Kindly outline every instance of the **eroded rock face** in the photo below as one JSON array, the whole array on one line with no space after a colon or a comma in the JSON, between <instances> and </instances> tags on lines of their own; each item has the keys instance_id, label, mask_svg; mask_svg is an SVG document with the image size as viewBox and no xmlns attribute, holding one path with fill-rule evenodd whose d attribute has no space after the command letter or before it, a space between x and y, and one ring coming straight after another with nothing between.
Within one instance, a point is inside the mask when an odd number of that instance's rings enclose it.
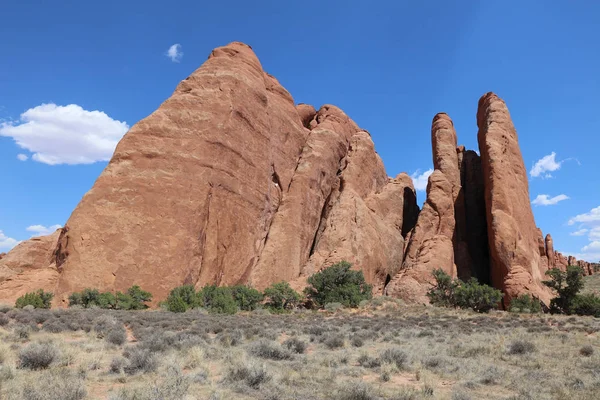
<instances>
[{"instance_id":1,"label":"eroded rock face","mask_svg":"<svg viewBox=\"0 0 600 400\"><path fill-rule=\"evenodd\" d=\"M426 293L433 279L431 273L435 269L440 268L453 277L457 277L457 271L454 262L454 250L452 242L455 224L454 219L453 187L444 174L439 170L435 170L429 178L427 189L427 199L418 217L417 223L411 235L400 273L391 280L386 291L390 295L422 302L427 302Z\"/></svg>"},{"instance_id":2,"label":"eroded rock face","mask_svg":"<svg viewBox=\"0 0 600 400\"><path fill-rule=\"evenodd\" d=\"M547 234L545 238L545 242L546 252L548 260L548 264L549 268L554 268L556 265L556 256L553 244L553 240L550 234Z\"/></svg>"},{"instance_id":3,"label":"eroded rock face","mask_svg":"<svg viewBox=\"0 0 600 400\"><path fill-rule=\"evenodd\" d=\"M518 143L517 135L505 103L493 93L489 93L480 98L477 119L479 129L478 137L484 181L489 246L491 259L491 281L494 286L503 289L505 306L513 298L523 293L531 293L546 303L550 301L551 293L541 282L543 278L539 243L538 239L539 235L532 213L528 188L527 174Z\"/></svg>"},{"instance_id":4,"label":"eroded rock face","mask_svg":"<svg viewBox=\"0 0 600 400\"><path fill-rule=\"evenodd\" d=\"M441 171L452 186L452 199L454 206L455 225L453 234L454 258L457 269L458 276L462 279L468 279L471 275L471 263L466 236L466 224L464 195L461 182L461 167L463 156L463 149L457 149L457 138L453 123L449 116L444 113L439 113L433 118L431 133L433 160L434 169Z\"/></svg>"},{"instance_id":5,"label":"eroded rock face","mask_svg":"<svg viewBox=\"0 0 600 400\"><path fill-rule=\"evenodd\" d=\"M58 275L54 262L54 254L61 231L60 228L52 234L45 236L35 237L20 243L7 254L0 259L0 299L7 301L12 302L22 295L29 291L41 288L51 290L56 286Z\"/></svg>"}]
</instances>

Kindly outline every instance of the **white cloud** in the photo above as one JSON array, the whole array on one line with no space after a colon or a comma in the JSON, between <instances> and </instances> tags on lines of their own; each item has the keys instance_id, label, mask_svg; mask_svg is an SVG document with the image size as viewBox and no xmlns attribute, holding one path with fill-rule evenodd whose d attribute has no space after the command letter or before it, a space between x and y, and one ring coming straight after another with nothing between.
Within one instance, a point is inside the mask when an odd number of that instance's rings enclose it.
<instances>
[{"instance_id":1,"label":"white cloud","mask_svg":"<svg viewBox=\"0 0 600 400\"><path fill-rule=\"evenodd\" d=\"M541 194L536 197L532 202L532 204L537 205L547 206L550 205L554 205L561 201L563 201L569 199L569 197L563 194L558 195L554 197L550 198L549 195L543 194Z\"/></svg>"},{"instance_id":2,"label":"white cloud","mask_svg":"<svg viewBox=\"0 0 600 400\"><path fill-rule=\"evenodd\" d=\"M546 178L552 177L552 175L548 173L560 169L562 161L557 162L555 159L557 153L553 152L549 155L545 156L536 162L530 171L530 175L533 177L537 177L542 176Z\"/></svg>"},{"instance_id":3,"label":"white cloud","mask_svg":"<svg viewBox=\"0 0 600 400\"><path fill-rule=\"evenodd\" d=\"M18 160L23 161L27 161L29 157L25 154L18 154L17 157Z\"/></svg>"},{"instance_id":4,"label":"white cloud","mask_svg":"<svg viewBox=\"0 0 600 400\"><path fill-rule=\"evenodd\" d=\"M20 242L15 239L8 237L0 230L0 250L10 250L15 246Z\"/></svg>"},{"instance_id":5,"label":"white cloud","mask_svg":"<svg viewBox=\"0 0 600 400\"><path fill-rule=\"evenodd\" d=\"M26 230L33 233L32 237L48 235L55 232L57 229L61 228L61 225L56 224L58 225L53 225L48 227L41 225L35 225L27 227Z\"/></svg>"},{"instance_id":6,"label":"white cloud","mask_svg":"<svg viewBox=\"0 0 600 400\"><path fill-rule=\"evenodd\" d=\"M583 236L590 230L586 229L581 229L570 233L571 236Z\"/></svg>"},{"instance_id":7,"label":"white cloud","mask_svg":"<svg viewBox=\"0 0 600 400\"><path fill-rule=\"evenodd\" d=\"M582 236L587 234L587 236L589 243L582 248L580 253L577 258L592 262L596 262L600 261L600 206L590 210L589 212L577 215L568 221L568 225L572 225L579 224L577 231L571 234L575 236Z\"/></svg>"},{"instance_id":8,"label":"white cloud","mask_svg":"<svg viewBox=\"0 0 600 400\"><path fill-rule=\"evenodd\" d=\"M420 170L415 171L411 176L410 176L413 181L414 186L417 191L426 191L429 176L433 173L434 169L429 169L427 170L421 174L419 174Z\"/></svg>"},{"instance_id":9,"label":"white cloud","mask_svg":"<svg viewBox=\"0 0 600 400\"><path fill-rule=\"evenodd\" d=\"M592 224L596 224L600 226L600 205L599 207L593 208L590 212L578 215L570 219L568 222L569 225L572 225L576 223Z\"/></svg>"},{"instance_id":10,"label":"white cloud","mask_svg":"<svg viewBox=\"0 0 600 400\"><path fill-rule=\"evenodd\" d=\"M166 56L170 58L172 62L180 62L182 58L184 53L181 51L182 47L180 44L172 44L174 45L170 46L166 53Z\"/></svg>"},{"instance_id":11,"label":"white cloud","mask_svg":"<svg viewBox=\"0 0 600 400\"><path fill-rule=\"evenodd\" d=\"M582 250L584 252L600 252L600 241L594 241L589 244L583 247Z\"/></svg>"},{"instance_id":12,"label":"white cloud","mask_svg":"<svg viewBox=\"0 0 600 400\"><path fill-rule=\"evenodd\" d=\"M129 128L128 123L112 119L102 111L88 111L75 104L64 106L59 106L55 104L43 104L28 110L21 114L19 122L7 122L0 124L0 136L12 137L19 146L34 153L32 159L36 161L51 165L62 164L89 164L100 161L108 161L112 155L117 144Z\"/></svg>"}]
</instances>

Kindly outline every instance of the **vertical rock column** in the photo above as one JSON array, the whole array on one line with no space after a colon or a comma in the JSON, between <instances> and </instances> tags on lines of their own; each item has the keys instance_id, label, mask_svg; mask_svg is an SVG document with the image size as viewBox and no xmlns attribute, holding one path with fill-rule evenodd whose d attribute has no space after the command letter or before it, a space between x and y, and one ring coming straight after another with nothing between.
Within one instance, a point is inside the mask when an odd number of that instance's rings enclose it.
<instances>
[{"instance_id":1,"label":"vertical rock column","mask_svg":"<svg viewBox=\"0 0 600 400\"><path fill-rule=\"evenodd\" d=\"M508 307L511 299L523 293L530 293L546 303L550 302L551 294L542 283L540 250L538 244L538 233L531 208L528 187L527 173L519 147L517 134L505 103L493 93L488 93L480 99L477 116L477 121L479 129L478 138L484 180L486 212L488 228L488 237L491 260L491 283L505 293L504 306Z\"/></svg>"},{"instance_id":2,"label":"vertical rock column","mask_svg":"<svg viewBox=\"0 0 600 400\"><path fill-rule=\"evenodd\" d=\"M471 275L471 263L466 236L466 221L464 195L461 183L461 174L459 156L462 156L462 152L457 152L457 138L453 123L449 116L444 113L439 113L433 119L431 131L433 161L434 169L442 172L452 187L452 200L454 207L455 227L452 238L454 250L454 260L456 264L458 276L463 279L468 279Z\"/></svg>"}]
</instances>

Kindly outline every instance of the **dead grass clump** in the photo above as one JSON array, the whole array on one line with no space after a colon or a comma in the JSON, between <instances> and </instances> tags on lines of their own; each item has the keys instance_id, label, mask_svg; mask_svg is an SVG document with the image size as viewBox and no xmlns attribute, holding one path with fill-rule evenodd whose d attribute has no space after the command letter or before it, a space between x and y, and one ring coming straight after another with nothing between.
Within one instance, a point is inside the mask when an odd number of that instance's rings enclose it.
<instances>
[{"instance_id":1,"label":"dead grass clump","mask_svg":"<svg viewBox=\"0 0 600 400\"><path fill-rule=\"evenodd\" d=\"M583 356L588 357L592 356L594 352L594 348L592 346L588 345L585 345L580 348L579 353Z\"/></svg>"},{"instance_id":2,"label":"dead grass clump","mask_svg":"<svg viewBox=\"0 0 600 400\"><path fill-rule=\"evenodd\" d=\"M408 355L403 351L399 349L395 348L389 348L380 353L380 359L385 363L391 364L395 364L397 368L401 370L405 369L408 358Z\"/></svg>"},{"instance_id":3,"label":"dead grass clump","mask_svg":"<svg viewBox=\"0 0 600 400\"><path fill-rule=\"evenodd\" d=\"M135 348L126 350L123 354L128 360L128 364L124 367L124 371L129 374L134 374L140 372L146 373L155 371L158 366L158 359L150 350L142 348L135 347Z\"/></svg>"},{"instance_id":4,"label":"dead grass clump","mask_svg":"<svg viewBox=\"0 0 600 400\"><path fill-rule=\"evenodd\" d=\"M283 344L286 348L294 353L299 354L303 354L306 350L307 344L303 341L295 337L286 340Z\"/></svg>"},{"instance_id":5,"label":"dead grass clump","mask_svg":"<svg viewBox=\"0 0 600 400\"><path fill-rule=\"evenodd\" d=\"M22 398L25 400L79 400L83 399L88 395L83 380L79 377L70 373L65 370L57 370L44 373L27 383L23 387Z\"/></svg>"}]
</instances>

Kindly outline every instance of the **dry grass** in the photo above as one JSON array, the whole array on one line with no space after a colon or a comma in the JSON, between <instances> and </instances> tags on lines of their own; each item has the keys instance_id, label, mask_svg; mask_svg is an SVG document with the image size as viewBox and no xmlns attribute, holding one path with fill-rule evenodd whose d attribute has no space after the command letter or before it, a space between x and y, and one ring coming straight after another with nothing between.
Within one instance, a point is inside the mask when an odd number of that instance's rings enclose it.
<instances>
[{"instance_id":1,"label":"dry grass","mask_svg":"<svg viewBox=\"0 0 600 400\"><path fill-rule=\"evenodd\" d=\"M584 288L581 293L588 294L595 294L599 296L600 296L600 274L595 274L597 275L591 275L584 277Z\"/></svg>"},{"instance_id":2,"label":"dry grass","mask_svg":"<svg viewBox=\"0 0 600 400\"><path fill-rule=\"evenodd\" d=\"M271 315L260 312L226 316L210 315L197 311L179 314L156 311L121 312L96 310L0 310L9 321L0 328L0 399L54 399L228 399L338 399L342 400L387 399L597 399L600 391L600 320L594 318L541 315L517 315L501 312L485 315L439 308L405 305L398 301L377 298L359 310L339 310L334 313L318 312L300 312L284 315ZM32 368L22 365L23 353L36 362L39 351L42 356L40 367ZM49 348L52 359L48 366L45 351Z\"/></svg>"}]
</instances>

